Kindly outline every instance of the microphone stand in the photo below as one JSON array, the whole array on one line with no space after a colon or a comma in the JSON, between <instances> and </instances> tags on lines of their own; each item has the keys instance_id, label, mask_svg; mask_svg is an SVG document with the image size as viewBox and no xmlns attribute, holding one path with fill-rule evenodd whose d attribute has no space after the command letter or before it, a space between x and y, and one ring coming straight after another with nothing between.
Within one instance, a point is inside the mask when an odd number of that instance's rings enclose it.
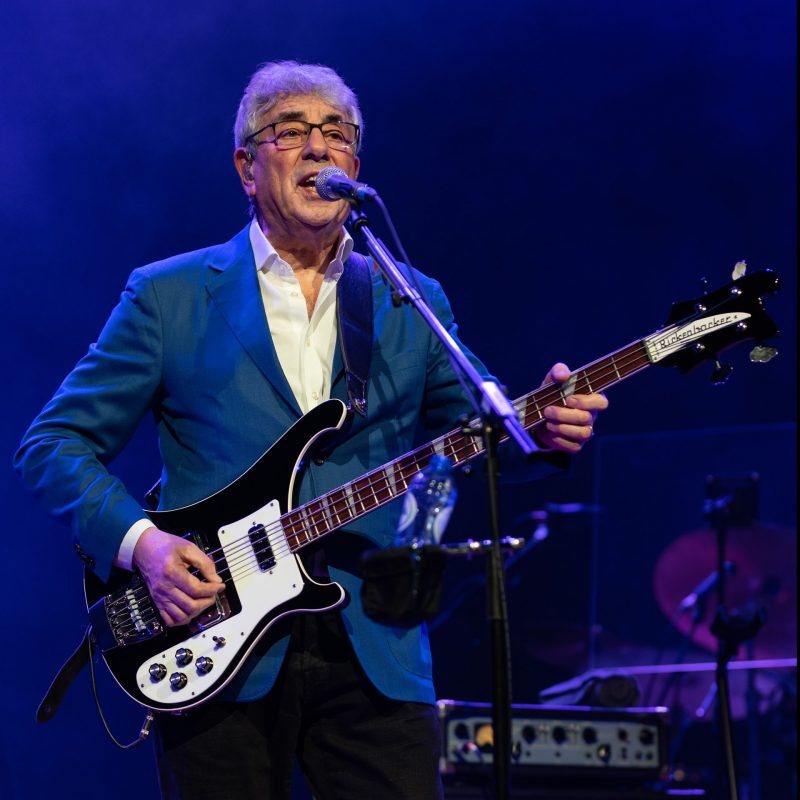
<instances>
[{"instance_id":1,"label":"microphone stand","mask_svg":"<svg viewBox=\"0 0 800 800\"><path fill-rule=\"evenodd\" d=\"M493 772L496 800L506 800L510 795L511 718L511 670L505 583L499 521L499 507L497 447L504 429L529 459L537 449L526 430L522 426L512 405L495 382L483 379L394 260L382 242L369 230L367 218L360 209L356 200L349 218L354 230L363 234L369 251L392 288L394 303L408 302L415 308L448 351L454 368L459 370L475 388L481 400L480 433L483 438L486 457L491 528L491 545L487 560L487 616L491 631L493 694ZM464 435L476 435L475 430L465 426Z\"/></svg>"}]
</instances>

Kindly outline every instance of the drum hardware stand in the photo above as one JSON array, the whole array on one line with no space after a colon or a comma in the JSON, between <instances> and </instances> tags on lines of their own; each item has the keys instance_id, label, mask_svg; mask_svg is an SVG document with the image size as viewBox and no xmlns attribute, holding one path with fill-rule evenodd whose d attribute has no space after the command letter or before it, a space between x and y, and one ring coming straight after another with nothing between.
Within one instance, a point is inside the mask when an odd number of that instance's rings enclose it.
<instances>
[{"instance_id":1,"label":"drum hardware stand","mask_svg":"<svg viewBox=\"0 0 800 800\"><path fill-rule=\"evenodd\" d=\"M715 617L709 629L718 641L715 678L717 694L717 712L721 735L728 796L732 800L739 800L732 731L730 696L727 664L737 653L741 644L754 638L765 621L766 613L764 607L750 613L743 613L725 608L726 571L725 566L725 548L728 529L733 525L750 524L755 514L755 492L758 476L752 475L743 486L741 479L723 479L712 476L707 477L707 497L704 507L704 515L709 526L715 530L717 545L718 584L717 588L718 604Z\"/></svg>"}]
</instances>

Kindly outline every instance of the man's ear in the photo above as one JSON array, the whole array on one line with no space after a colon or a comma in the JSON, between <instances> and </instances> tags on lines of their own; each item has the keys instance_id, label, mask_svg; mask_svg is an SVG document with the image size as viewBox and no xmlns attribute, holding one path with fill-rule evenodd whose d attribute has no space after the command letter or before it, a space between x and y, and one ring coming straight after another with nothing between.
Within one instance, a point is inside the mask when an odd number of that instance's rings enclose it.
<instances>
[{"instance_id":1,"label":"man's ear","mask_svg":"<svg viewBox=\"0 0 800 800\"><path fill-rule=\"evenodd\" d=\"M253 156L251 152L245 148L239 147L234 152L234 165L246 194L250 197L255 196L255 184L252 166L253 160Z\"/></svg>"}]
</instances>

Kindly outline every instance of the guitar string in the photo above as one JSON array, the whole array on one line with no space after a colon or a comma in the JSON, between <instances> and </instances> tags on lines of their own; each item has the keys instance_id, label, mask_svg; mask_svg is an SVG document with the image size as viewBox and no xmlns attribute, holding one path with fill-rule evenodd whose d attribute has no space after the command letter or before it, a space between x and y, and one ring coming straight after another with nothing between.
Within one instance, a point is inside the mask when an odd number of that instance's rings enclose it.
<instances>
[{"instance_id":1,"label":"guitar string","mask_svg":"<svg viewBox=\"0 0 800 800\"><path fill-rule=\"evenodd\" d=\"M275 562L336 528L316 534L309 542L293 547L289 539L298 539L298 534L292 529L304 521L298 511L306 511L316 503L320 506L306 514L306 519L311 518L313 527L327 523L324 509L328 507L331 517L353 512L348 509L360 502L361 510L344 522L338 521L338 528L384 505L407 491L409 482L419 469L406 477L405 470L418 467L438 449L444 452L450 450L457 464L467 461L483 452L483 443L465 435L458 439L458 430L453 430L433 441L419 447L396 460L283 515L259 530L260 540L253 541L249 534L229 543L227 559L222 547L208 553L217 567L223 563L227 566L217 572L224 581L227 574L234 581L269 570L260 568L259 555ZM585 379L588 385L593 380L601 388L620 381L647 367L651 363L644 351L628 353L625 359L613 357L632 347L642 344L638 341L618 351L613 356L598 360L573 374L575 387ZM541 393L539 400L545 407L565 398L561 384L553 384L549 387L542 387L516 400L513 404L517 411L525 414L526 428L531 429L545 421L535 395ZM396 474L398 466L400 481L406 485L402 490L393 494L386 486L386 472L390 465ZM136 598L145 603L150 596L142 584ZM282 531L284 536L274 548L269 537ZM381 501L374 489L376 485L388 493ZM122 636L135 623L119 627ZM370 497L377 502L368 508L365 503ZM329 498L338 493L343 495L332 502ZM284 521L293 516L296 518L284 526ZM199 577L199 572L193 568L192 574ZM315 517L321 514L323 518L314 522ZM343 508L336 510L339 503L344 503ZM265 555L268 550L272 551L271 557ZM601 369L594 368L602 361ZM349 502L347 489L351 489ZM621 378L620 369L626 372ZM537 418L529 422L531 415Z\"/></svg>"},{"instance_id":2,"label":"guitar string","mask_svg":"<svg viewBox=\"0 0 800 800\"><path fill-rule=\"evenodd\" d=\"M299 533L293 529L311 519L311 529L328 525L328 518L348 514L346 521L337 520L337 528L384 505L407 491L409 481L420 469L407 476L405 470L417 467L434 452L451 450L457 465L483 452L483 445L470 437L458 438L458 431L451 431L432 442L422 446L396 460L285 514L259 530L260 540L253 540L249 534L229 543L227 559L222 547L209 552L216 566L225 563L226 567L217 571L222 579L227 574L234 580L240 580L248 575L264 571L259 564L259 556L275 561L336 529L316 533L307 542L299 543ZM595 361L572 374L574 386L583 381L591 388L593 380L599 389L618 382L649 366L650 362L642 340L637 340L614 354ZM545 422L538 405L551 405L559 399L565 400L562 384L552 384L551 387L542 387L520 398L513 404L519 413L524 411L528 430ZM392 466L394 475L399 471L399 480L405 485L401 491L393 493L386 485L387 468ZM282 530L285 537L273 548L269 536ZM352 516L351 508L359 504L362 508ZM634 347L639 351L616 357ZM146 589L141 585L141 596L145 597ZM337 492L344 496L330 500ZM529 423L530 414L539 415ZM192 574L199 575L198 570L191 570ZM594 368L602 361L601 369ZM307 527L302 533L309 536ZM374 492L377 485L381 494ZM295 539L294 547L289 539ZM621 377L620 369L626 372Z\"/></svg>"},{"instance_id":3,"label":"guitar string","mask_svg":"<svg viewBox=\"0 0 800 800\"><path fill-rule=\"evenodd\" d=\"M458 431L453 431L345 485L286 513L258 532L266 538L266 549L271 551L270 560L277 560L334 530L384 505L407 491L409 481L420 469L407 478L403 472L408 467L420 466L422 458L430 457L431 451L444 450L449 446L457 464L469 460L482 452L484 448L472 438L457 439ZM655 362L648 352L648 346L701 316L717 309L730 298L725 295L713 308L700 310L663 330L630 343L609 356L602 357L574 372L570 380L574 388L582 380L591 391L600 391L646 368ZM264 551L256 551L258 544L249 534L229 544L227 558L223 546L208 553L216 566L226 563L219 577L228 572L231 579L239 580L256 571L262 571L258 558ZM546 421L539 403L545 407L565 398L561 384L553 384L551 389L542 387L519 398L513 405L517 411L525 413L524 426L530 430ZM399 466L401 480L406 484L402 491L394 493L389 488L387 497L381 499L374 490L374 486L385 487L388 466L392 468L393 479ZM681 339L665 346L658 352L661 360L687 347ZM329 530L315 531L310 539L308 526L298 532L293 529L310 518L312 531L321 524ZM361 504L361 512L357 511L343 523L338 517L356 503ZM278 546L273 548L270 535L282 531L284 535ZM359 497L366 489L370 492L376 504L367 506L370 499ZM338 518L336 528L330 527L328 521L332 515ZM528 424L528 415L533 411L538 417ZM244 573L241 568L250 569L255 560L255 569ZM344 502L344 510L336 510L339 502ZM300 534L305 535L307 542L298 541ZM410 465L403 467L400 463L410 459ZM467 443L475 452L466 453ZM344 496L331 501L337 492ZM313 520L318 513L323 517L319 520ZM617 376L606 382L607 375ZM601 363L601 371L593 369ZM602 382L597 382L597 376L602 376ZM609 366L614 373L606 371Z\"/></svg>"},{"instance_id":4,"label":"guitar string","mask_svg":"<svg viewBox=\"0 0 800 800\"><path fill-rule=\"evenodd\" d=\"M221 578L228 572L231 578L240 579L246 575L239 569L262 571L257 557L278 559L327 533L317 533L305 543L298 543L299 536L295 528L311 521L310 529L328 525L328 517L347 516L346 522L337 519L337 528L386 504L406 491L409 480L419 469L406 477L405 470L417 467L437 449L450 450L458 464L482 452L483 448L471 439L457 439L457 432L451 431L433 442L423 446L392 463L392 467L400 466L399 481L405 484L401 492L393 493L386 485L386 467L379 468L348 485L333 491L289 512L259 530L259 539L253 540L249 534L228 544L228 557L217 561L215 557L224 552L224 548L208 552L217 565L227 562L227 567L219 571ZM641 360L641 354L634 354L632 361L627 364L621 359L615 360L621 369L629 370L626 377L647 365ZM589 364L588 376L580 374L586 370L575 372L576 383L589 378L596 380L599 374L604 378L613 373L606 368L613 365L604 364L602 371L592 371ZM549 405L559 397L564 398L560 385L554 384L552 389L543 393L541 399L542 404ZM528 407L533 396L534 392L519 399L516 403L522 411L532 411ZM269 536L282 530L286 536L273 548ZM541 416L527 427L534 427L544 421ZM359 504L362 510L350 510ZM374 491L379 486L380 495ZM339 492L342 496L332 499ZM404 460L410 463L400 465ZM308 538L308 525L305 534Z\"/></svg>"},{"instance_id":5,"label":"guitar string","mask_svg":"<svg viewBox=\"0 0 800 800\"><path fill-rule=\"evenodd\" d=\"M283 542L273 549L273 557L280 558L289 550L299 549L329 532L315 533L310 538L307 532L321 526L336 529L384 505L407 491L409 481L420 469L406 476L405 471L418 466L436 450L451 451L458 465L484 451L472 438L458 438L458 431L453 431L407 454L389 465L377 469L342 487L284 514L281 518L259 530L260 541L270 547L269 536L283 529L286 536L286 546L282 547ZM254 544L249 535L233 542L234 547L229 549L228 564L231 572L240 564L234 559L240 549L249 562ZM610 375L618 375L614 365L604 364L602 370L590 371L594 364L574 374L575 382L597 380L598 375L605 379ZM625 377L645 367L648 363L636 364L641 358L641 354L634 354L634 358L627 363L619 358L615 362L620 369L630 370ZM518 410L542 415L538 408L528 409L531 400L538 406L534 396L540 389L515 401ZM559 384L553 384L555 391L545 391L540 399L544 405L552 405L557 398L565 398ZM406 484L401 491L393 493L387 482L388 467L392 467L392 477ZM329 518L344 515L349 517L343 522L338 518L335 527L330 527ZM544 418L540 416L526 426L530 429L544 422ZM362 508L353 515L350 507L359 504ZM217 556L223 549L209 552L209 556ZM302 534L309 539L305 542L299 541ZM411 461L406 465L398 466L401 461ZM332 499L339 492L342 496ZM302 525L300 532L294 529ZM295 539L294 545L288 539Z\"/></svg>"}]
</instances>

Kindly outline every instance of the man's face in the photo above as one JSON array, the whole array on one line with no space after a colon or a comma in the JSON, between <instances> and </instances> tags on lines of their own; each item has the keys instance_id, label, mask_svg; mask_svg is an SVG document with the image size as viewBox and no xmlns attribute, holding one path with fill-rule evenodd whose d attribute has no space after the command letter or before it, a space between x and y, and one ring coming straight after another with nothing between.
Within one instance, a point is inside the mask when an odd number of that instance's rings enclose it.
<instances>
[{"instance_id":1,"label":"man's face","mask_svg":"<svg viewBox=\"0 0 800 800\"><path fill-rule=\"evenodd\" d=\"M266 224L266 233L281 239L301 241L309 237L326 236L338 231L348 215L350 205L345 201L332 202L321 199L314 187L315 176L325 167L334 166L341 168L352 179L358 174L359 160L351 151L331 149L319 129L314 128L303 146L292 149L279 149L275 144L267 142L260 144L250 167L252 179L248 182L242 147L235 152L236 165L248 195L255 198L261 222ZM259 126L287 119L302 120L314 123L346 119L344 112L314 95L292 95L278 102L260 121ZM272 138L272 130L256 137L258 141Z\"/></svg>"}]
</instances>

